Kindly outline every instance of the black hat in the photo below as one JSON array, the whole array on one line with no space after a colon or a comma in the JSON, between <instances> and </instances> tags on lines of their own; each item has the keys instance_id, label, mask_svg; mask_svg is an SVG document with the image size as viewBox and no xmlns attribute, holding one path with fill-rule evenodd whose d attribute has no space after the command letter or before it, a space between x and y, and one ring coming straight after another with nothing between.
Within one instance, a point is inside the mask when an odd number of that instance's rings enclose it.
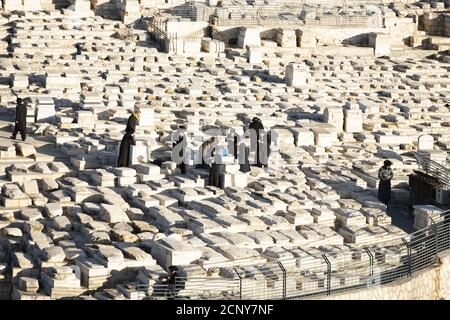
<instances>
[{"instance_id":1,"label":"black hat","mask_svg":"<svg viewBox=\"0 0 450 320\"><path fill-rule=\"evenodd\" d=\"M385 160L384 163L385 166L391 166L392 164L393 163L389 160Z\"/></svg>"},{"instance_id":2,"label":"black hat","mask_svg":"<svg viewBox=\"0 0 450 320\"><path fill-rule=\"evenodd\" d=\"M22 104L23 103L23 99L19 97L17 99L17 103L20 104Z\"/></svg>"},{"instance_id":3,"label":"black hat","mask_svg":"<svg viewBox=\"0 0 450 320\"><path fill-rule=\"evenodd\" d=\"M168 271L172 273L175 272L179 271L178 267L176 266L169 266L168 269Z\"/></svg>"}]
</instances>

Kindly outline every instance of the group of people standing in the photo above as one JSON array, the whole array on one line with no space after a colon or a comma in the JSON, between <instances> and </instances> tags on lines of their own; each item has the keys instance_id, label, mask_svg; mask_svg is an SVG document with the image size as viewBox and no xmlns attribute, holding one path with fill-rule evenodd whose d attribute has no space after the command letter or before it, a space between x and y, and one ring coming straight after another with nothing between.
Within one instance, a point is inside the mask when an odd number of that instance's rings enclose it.
<instances>
[{"instance_id":1,"label":"group of people standing","mask_svg":"<svg viewBox=\"0 0 450 320\"><path fill-rule=\"evenodd\" d=\"M211 137L200 146L201 164L197 165L198 168L209 170L209 185L219 187L223 186L222 174L225 170L225 165L216 161L217 150L219 150L216 137ZM267 167L267 162L270 151L270 146L271 140L270 131L266 133L264 130L264 126L259 118L255 117L252 120L247 129L254 134L252 141L251 146L255 152L255 166L260 167ZM135 144L134 136L140 116L140 112L133 112L128 120L124 135L120 144L117 165L119 167L130 167L132 163L130 155L131 146ZM239 160L240 167L240 171L244 173L249 172L251 169L249 158L250 150L240 138L235 131L231 131L230 137L233 141L232 154L235 160ZM172 152L178 152L178 167L183 175L189 171L190 164L184 161L186 142L183 135L181 134L172 142ZM185 126L179 126L180 131L185 130ZM265 148L266 153L261 148Z\"/></svg>"},{"instance_id":2,"label":"group of people standing","mask_svg":"<svg viewBox=\"0 0 450 320\"><path fill-rule=\"evenodd\" d=\"M222 178L225 171L225 164L215 161L215 157L218 149L216 137L212 137L203 143L200 148L202 160L202 163L197 167L205 169L209 169L209 174L208 185L221 188L223 184ZM267 167L267 162L270 152L270 148L271 138L270 131L266 133L264 130L264 126L259 118L255 117L252 120L248 128L254 135L254 144L253 148L255 151L255 166L260 167ZM228 137L233 141L232 155L236 161L237 159L240 166L240 171L244 173L251 171L251 167L249 159L250 149L243 141L240 141L240 137L233 129ZM265 148L266 152L261 150L261 146ZM267 134L267 138L263 137ZM213 159L208 162L208 159Z\"/></svg>"},{"instance_id":3,"label":"group of people standing","mask_svg":"<svg viewBox=\"0 0 450 320\"><path fill-rule=\"evenodd\" d=\"M201 149L202 163L197 167L205 169L209 169L209 185L219 187L223 186L222 174L225 170L225 165L214 160L216 155L217 148L216 137L212 137L201 145ZM270 154L271 136L270 131L265 134L264 126L259 118L254 117L249 125L248 129L255 133L256 167L267 167L267 161ZM130 167L132 163L130 154L131 146L135 144L134 136L140 116L140 112L133 112L128 120L124 135L120 143L119 154L117 162L117 167ZM378 194L378 199L387 205L391 198L391 181L393 177L392 162L387 159L378 172L379 183ZM240 171L244 173L251 171L249 157L250 151L248 146L241 142L239 136L233 131L232 133L233 145L232 153L235 160L239 159ZM20 132L22 140L26 140L27 107L25 101L21 98L17 98L17 102L15 116L15 126L11 138L15 139ZM183 174L187 173L189 166L184 160L178 166ZM183 136L180 136L178 140L173 142L173 148L183 142ZM184 155L184 148L180 148L180 155L182 159ZM266 152L261 152L261 147L266 148ZM266 159L262 159L263 155L267 155ZM185 129L184 125L179 129ZM211 162L207 159L213 159Z\"/></svg>"}]
</instances>

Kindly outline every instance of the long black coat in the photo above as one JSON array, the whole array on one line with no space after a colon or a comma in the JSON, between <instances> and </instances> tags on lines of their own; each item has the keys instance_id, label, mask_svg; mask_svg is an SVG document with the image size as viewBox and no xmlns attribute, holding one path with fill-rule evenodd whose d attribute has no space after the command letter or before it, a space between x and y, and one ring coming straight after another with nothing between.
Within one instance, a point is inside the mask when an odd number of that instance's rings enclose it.
<instances>
[{"instance_id":1,"label":"long black coat","mask_svg":"<svg viewBox=\"0 0 450 320\"><path fill-rule=\"evenodd\" d=\"M233 145L234 159L237 160L238 156L238 144L239 140L237 135L236 134L233 138Z\"/></svg>"},{"instance_id":2,"label":"long black coat","mask_svg":"<svg viewBox=\"0 0 450 320\"><path fill-rule=\"evenodd\" d=\"M133 114L129 117L125 131L127 133L133 134L135 133L138 120L134 114Z\"/></svg>"},{"instance_id":3,"label":"long black coat","mask_svg":"<svg viewBox=\"0 0 450 320\"><path fill-rule=\"evenodd\" d=\"M250 165L249 162L249 148L245 146L243 158L244 158L243 160L241 155L240 157L240 171L244 173L251 171Z\"/></svg>"},{"instance_id":4,"label":"long black coat","mask_svg":"<svg viewBox=\"0 0 450 320\"><path fill-rule=\"evenodd\" d=\"M378 174L378 178L380 179L378 193L378 199L382 202L386 204L390 201L391 197L391 180L393 177L393 173L391 169L384 166L379 169Z\"/></svg>"},{"instance_id":5,"label":"long black coat","mask_svg":"<svg viewBox=\"0 0 450 320\"><path fill-rule=\"evenodd\" d=\"M379 183L378 195L378 199L382 202L386 204L390 201L391 197L391 181L385 181L381 180Z\"/></svg>"},{"instance_id":6,"label":"long black coat","mask_svg":"<svg viewBox=\"0 0 450 320\"><path fill-rule=\"evenodd\" d=\"M272 135L270 129L267 133L267 157L269 157L271 152Z\"/></svg>"},{"instance_id":7,"label":"long black coat","mask_svg":"<svg viewBox=\"0 0 450 320\"><path fill-rule=\"evenodd\" d=\"M15 119L16 127L19 131L24 132L26 131L26 125L27 109L25 104L18 104L16 108L16 112Z\"/></svg>"},{"instance_id":8,"label":"long black coat","mask_svg":"<svg viewBox=\"0 0 450 320\"><path fill-rule=\"evenodd\" d=\"M260 146L262 135L264 132L264 127L261 121L256 120L254 120L250 123L249 128L250 130L254 130L256 134L256 164L258 167L262 167L262 164L260 156Z\"/></svg>"},{"instance_id":9,"label":"long black coat","mask_svg":"<svg viewBox=\"0 0 450 320\"><path fill-rule=\"evenodd\" d=\"M182 174L186 174L190 169L190 165L185 163L184 156L184 148L183 148L181 150L180 148L179 156L182 158L182 162L177 165L177 166L181 171ZM177 141L173 141L173 147L171 148L174 148L179 144L183 142L183 138L181 135Z\"/></svg>"},{"instance_id":10,"label":"long black coat","mask_svg":"<svg viewBox=\"0 0 450 320\"><path fill-rule=\"evenodd\" d=\"M119 154L117 164L118 167L130 167L131 165L130 151L132 145L136 145L133 137L130 133L126 133L123 137L123 138L120 145Z\"/></svg>"},{"instance_id":11,"label":"long black coat","mask_svg":"<svg viewBox=\"0 0 450 320\"><path fill-rule=\"evenodd\" d=\"M223 184L221 173L224 171L224 165L222 164L213 163L210 169L209 174L209 178L208 185L210 186L214 186L218 188L222 188Z\"/></svg>"}]
</instances>

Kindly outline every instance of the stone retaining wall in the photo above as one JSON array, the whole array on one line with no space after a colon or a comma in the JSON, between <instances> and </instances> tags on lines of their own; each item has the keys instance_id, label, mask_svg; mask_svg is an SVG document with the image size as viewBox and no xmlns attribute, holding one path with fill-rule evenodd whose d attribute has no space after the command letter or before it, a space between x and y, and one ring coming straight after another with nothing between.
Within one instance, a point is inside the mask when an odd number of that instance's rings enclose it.
<instances>
[{"instance_id":1,"label":"stone retaining wall","mask_svg":"<svg viewBox=\"0 0 450 320\"><path fill-rule=\"evenodd\" d=\"M329 296L324 296L313 299L326 300L423 300L450 299L450 249L439 255L439 264L434 267L430 267L412 274L411 278L400 279L387 285L366 289L360 289L346 292Z\"/></svg>"}]
</instances>

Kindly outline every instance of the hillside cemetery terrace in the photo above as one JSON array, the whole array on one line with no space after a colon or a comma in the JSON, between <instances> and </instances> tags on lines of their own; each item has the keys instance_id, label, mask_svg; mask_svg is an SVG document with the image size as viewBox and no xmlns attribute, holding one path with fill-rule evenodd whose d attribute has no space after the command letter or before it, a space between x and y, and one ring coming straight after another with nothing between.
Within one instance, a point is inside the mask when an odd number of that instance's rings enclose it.
<instances>
[{"instance_id":1,"label":"hillside cemetery terrace","mask_svg":"<svg viewBox=\"0 0 450 320\"><path fill-rule=\"evenodd\" d=\"M370 256L364 254L365 246L372 252L379 268L388 270L403 261L407 250L401 238L409 239L409 233L426 228L449 207L449 186L444 183L431 203L411 204L409 177L421 168L416 153L448 170L450 159L450 3L446 1L289 1L224 1L102 0L3 0L0 24L0 299L42 300L66 298L119 300L164 298L169 266L177 266L184 283L177 293L187 298L278 298L283 284L282 272L289 273L288 290L298 296L326 289L327 260L340 271L331 280L337 287L363 284ZM202 143L214 135L219 146L232 148L231 131L244 136L244 130L255 116L273 136L268 166L243 173L233 156L222 155L220 160L226 163L222 188L208 186L208 170L193 167L184 174L171 158L174 132L184 125L192 164ZM131 151L132 167L116 167L119 146L131 111L141 111ZM388 158L394 164L390 209L377 199L378 170ZM27 141L11 139L17 96L27 102ZM239 296L239 280L247 281L249 289Z\"/></svg>"}]
</instances>

